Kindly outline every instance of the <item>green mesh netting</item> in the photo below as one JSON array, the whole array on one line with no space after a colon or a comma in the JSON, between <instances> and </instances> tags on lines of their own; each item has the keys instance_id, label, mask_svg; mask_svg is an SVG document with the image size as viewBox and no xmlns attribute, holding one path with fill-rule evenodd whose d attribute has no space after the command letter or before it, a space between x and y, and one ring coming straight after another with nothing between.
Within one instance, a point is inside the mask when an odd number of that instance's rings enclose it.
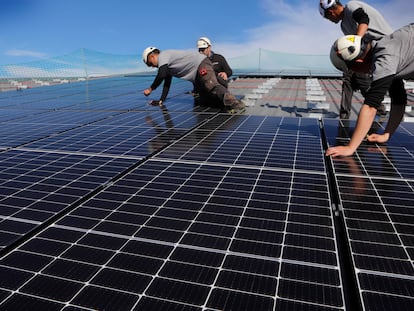
<instances>
[{"instance_id":1,"label":"green mesh netting","mask_svg":"<svg viewBox=\"0 0 414 311\"><path fill-rule=\"evenodd\" d=\"M140 73L146 72L150 71L141 60L140 55L119 55L104 53L86 49L80 49L72 53L65 55L42 60L18 64L0 66L0 78L5 79L34 78L85 78ZM331 66L328 55L302 55L277 52L259 49L253 53L247 55L235 57L226 57L234 72L276 72L299 71L323 73L333 73L337 71Z\"/></svg>"},{"instance_id":2,"label":"green mesh netting","mask_svg":"<svg viewBox=\"0 0 414 311\"><path fill-rule=\"evenodd\" d=\"M65 77L69 78L78 77L95 77L112 75L133 73L148 70L137 55L118 55L103 53L86 49L80 49L72 53L57 57L36 61L18 64L0 66L0 78L60 78Z\"/></svg>"},{"instance_id":3,"label":"green mesh netting","mask_svg":"<svg viewBox=\"0 0 414 311\"><path fill-rule=\"evenodd\" d=\"M233 69L243 71L252 71L261 73L272 72L276 73L285 72L307 72L311 74L314 73L315 75L322 74L328 74L337 73L338 71L332 66L328 55L306 55L286 53L271 51L263 49L258 49L258 50L250 54L229 59L229 62Z\"/></svg>"}]
</instances>

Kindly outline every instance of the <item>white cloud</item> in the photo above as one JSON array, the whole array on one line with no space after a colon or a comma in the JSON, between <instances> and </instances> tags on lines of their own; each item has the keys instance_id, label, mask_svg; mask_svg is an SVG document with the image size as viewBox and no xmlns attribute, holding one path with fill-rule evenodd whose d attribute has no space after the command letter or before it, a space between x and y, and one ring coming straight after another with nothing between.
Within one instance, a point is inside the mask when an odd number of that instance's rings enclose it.
<instances>
[{"instance_id":1,"label":"white cloud","mask_svg":"<svg viewBox=\"0 0 414 311\"><path fill-rule=\"evenodd\" d=\"M266 10L274 17L274 21L246 31L246 42L239 45L230 45L226 44L222 45L218 42L215 45L215 49L227 54L236 56L262 48L275 51L299 54L310 54L315 55L328 54L331 45L334 40L341 35L340 27L322 18L319 13L317 6L305 2L295 7L283 1L276 1L264 0Z\"/></svg>"},{"instance_id":2,"label":"white cloud","mask_svg":"<svg viewBox=\"0 0 414 311\"><path fill-rule=\"evenodd\" d=\"M331 22L321 17L318 10L317 0L307 1L263 0L262 5L270 15L274 17L274 21L256 28L250 29L246 31L246 41L241 44L222 44L216 42L213 49L224 55L239 56L257 50L261 48L280 52L284 52L296 54L309 54L313 55L328 54L332 43L339 37L343 35L339 25ZM403 26L413 21L412 16L414 9L414 1L400 0L393 0L386 3L376 3L372 1L367 2L379 10L395 29Z\"/></svg>"},{"instance_id":3,"label":"white cloud","mask_svg":"<svg viewBox=\"0 0 414 311\"><path fill-rule=\"evenodd\" d=\"M13 49L12 50L8 50L5 54L9 56L15 56L19 57L23 56L25 57L44 58L48 56L44 53L33 51L25 50Z\"/></svg>"}]
</instances>

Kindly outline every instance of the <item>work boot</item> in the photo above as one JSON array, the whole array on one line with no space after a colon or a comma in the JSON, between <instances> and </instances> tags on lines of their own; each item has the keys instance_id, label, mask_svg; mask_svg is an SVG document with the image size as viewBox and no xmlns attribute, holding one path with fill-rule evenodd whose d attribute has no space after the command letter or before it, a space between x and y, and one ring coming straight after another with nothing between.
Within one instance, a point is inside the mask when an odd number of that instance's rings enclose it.
<instances>
[{"instance_id":1,"label":"work boot","mask_svg":"<svg viewBox=\"0 0 414 311\"><path fill-rule=\"evenodd\" d=\"M232 94L228 92L227 91L224 95L223 103L226 108L231 107L232 107L237 100L237 98Z\"/></svg>"},{"instance_id":2,"label":"work boot","mask_svg":"<svg viewBox=\"0 0 414 311\"><path fill-rule=\"evenodd\" d=\"M245 105L242 101L238 99L232 94L228 92L224 94L224 106L228 113L240 113L245 111Z\"/></svg>"},{"instance_id":3,"label":"work boot","mask_svg":"<svg viewBox=\"0 0 414 311\"><path fill-rule=\"evenodd\" d=\"M228 113L235 114L241 113L245 111L245 105L242 101L237 99L235 102L233 102L232 106L228 107L227 110Z\"/></svg>"}]
</instances>

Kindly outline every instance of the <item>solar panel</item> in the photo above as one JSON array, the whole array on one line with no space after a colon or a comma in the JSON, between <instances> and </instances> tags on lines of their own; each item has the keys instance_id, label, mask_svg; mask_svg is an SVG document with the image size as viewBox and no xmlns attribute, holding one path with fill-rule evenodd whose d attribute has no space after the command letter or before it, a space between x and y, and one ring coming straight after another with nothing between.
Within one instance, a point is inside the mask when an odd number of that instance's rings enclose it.
<instances>
[{"instance_id":1,"label":"solar panel","mask_svg":"<svg viewBox=\"0 0 414 311\"><path fill-rule=\"evenodd\" d=\"M219 163L228 163L238 165L256 165L274 167L283 167L288 169L324 171L323 158L320 151L321 145L317 119L303 120L291 118L278 118L251 116L239 116L219 115L194 131L178 142L170 146L156 157L159 158L175 158L181 160L211 161ZM181 154L182 149L186 147L191 145L187 152Z\"/></svg>"},{"instance_id":2,"label":"solar panel","mask_svg":"<svg viewBox=\"0 0 414 311\"><path fill-rule=\"evenodd\" d=\"M29 90L0 95L0 105L10 112L0 122L6 133L0 143L0 310L202 310L206 311L243 310L388 310L410 308L413 303L413 235L411 206L414 183L411 166L413 129L410 123L403 123L389 144L382 146L363 144L354 157L331 162L324 159L324 146L347 141L356 122L299 117L286 116L287 102L292 100L293 105L306 105L305 79L281 79L269 86L269 92L244 114L232 115L211 108L195 106L187 83L175 83L165 107L152 107L144 99L134 100L151 81L151 77L119 77ZM340 91L337 80L320 82L328 101L336 101ZM231 82L233 89L240 83L240 96L248 83L256 88L267 80L241 79ZM249 114L259 109L272 110L272 116ZM275 116L279 100L285 107L280 116Z\"/></svg>"},{"instance_id":3,"label":"solar panel","mask_svg":"<svg viewBox=\"0 0 414 311\"><path fill-rule=\"evenodd\" d=\"M32 115L40 112L37 110L25 110L5 109L0 109L1 114L0 115L0 122L10 121L13 120L19 119L28 115Z\"/></svg>"},{"instance_id":4,"label":"solar panel","mask_svg":"<svg viewBox=\"0 0 414 311\"><path fill-rule=\"evenodd\" d=\"M94 309L103 307L102 302L90 299L92 293L110 293L113 298L122 300L126 309L134 307L142 308L141 303L149 309L174 301L175 304L195 308L204 305L211 309L235 308L249 310L259 303L266 310L275 306L278 283L280 288L278 296L285 304L292 303L331 305L335 309L343 305L333 228L324 178L316 174L295 174L291 172L168 162L151 160L101 192L46 229L0 261L2 267L17 268L31 273L18 288L21 294L30 295L41 301L49 298L47 292L36 291L35 288L48 288L61 281L67 296L52 298L62 304L69 299L74 306ZM325 193L325 199L315 198L313 204L305 204L295 186L290 193L282 189L285 182L300 185L313 184L307 198ZM297 297L298 293L311 285L323 293L329 292L330 299L326 301L318 296ZM25 256L34 256L39 263L34 267L25 265ZM68 275L67 270L72 264L78 267L76 275ZM279 185L281 193L273 194L271 189ZM317 272L324 272L322 277L313 276ZM307 205L312 209L312 215L306 211ZM79 274L89 276L79 281ZM256 188L258 192L251 196L251 191ZM205 180L209 181L205 186L199 185ZM56 266L66 267L57 270ZM15 265L21 261L23 266Z\"/></svg>"},{"instance_id":5,"label":"solar panel","mask_svg":"<svg viewBox=\"0 0 414 311\"><path fill-rule=\"evenodd\" d=\"M409 139L407 129L412 125L404 124L392 138L388 145L379 145L364 143L353 157L344 158L333 161L344 215L346 232L349 239L350 251L359 288L359 294L365 308L374 310L379 309L383 310L392 309L400 310L414 308L413 289L413 278L414 274L413 255L414 228L412 224L413 213L412 204L414 198L413 177L410 163L413 159L413 155L404 146Z\"/></svg>"},{"instance_id":6,"label":"solar panel","mask_svg":"<svg viewBox=\"0 0 414 311\"><path fill-rule=\"evenodd\" d=\"M93 157L76 155L28 151L11 150L0 153L1 186L0 203L0 227L1 237L0 249L6 248L54 217L68 209L72 205L108 182L114 177L133 164L133 160Z\"/></svg>"},{"instance_id":7,"label":"solar panel","mask_svg":"<svg viewBox=\"0 0 414 311\"><path fill-rule=\"evenodd\" d=\"M179 113L169 113L159 110L151 113L145 112L132 112L127 115L123 114L112 116L85 126L78 126L74 128L24 145L25 148L94 154L122 155L139 158L143 158L182 136L189 130L210 117L209 115L200 113L195 115ZM54 129L52 126L48 126L48 130Z\"/></svg>"},{"instance_id":8,"label":"solar panel","mask_svg":"<svg viewBox=\"0 0 414 311\"><path fill-rule=\"evenodd\" d=\"M273 164L258 168L257 164L267 157L275 139L269 128L278 127L267 121L243 117L247 131L233 143L226 142L228 150L235 154L246 149L262 130L258 160L248 162L240 160L216 161L214 156L200 159L165 159L162 155L146 162L60 219L4 258L0 263L5 268L9 262L16 262L15 256L40 256L37 267L12 267L32 272L19 287L20 294L34 296L39 304L50 298L47 292L35 289L62 285L67 291L51 298L63 304L66 300L75 307L92 308L111 307L111 302L91 300L91 295L109 294L125 308L158 310L161 306L196 309L203 305L212 310L231 309L250 310L256 306L263 310L273 309L279 302L286 305L328 306L333 310L343 308L340 276L326 179L322 171L293 171L294 163L283 170L276 170ZM316 120L304 126L292 121L279 119L277 124L282 132L288 133L292 147L299 154L299 132L312 136L318 133ZM90 276L81 280L62 273L55 265L82 263L85 267L78 273ZM168 149L174 149L177 144L190 150L194 144L185 137ZM326 299L319 295L299 295L309 287L330 297ZM40 245L58 244L57 252L50 254L48 248L42 254ZM237 131L237 127L219 130L229 137ZM72 236L71 232L78 233L68 241L61 238ZM239 117L226 117L236 119L230 125L235 126ZM217 151L207 149L207 153L214 155ZM312 276L323 271L324 277ZM19 297L11 295L10 303ZM209 130L199 135L210 136ZM207 146L201 138L199 146ZM92 269L95 274L87 275ZM202 127L208 129L208 122ZM320 150L318 143L314 148Z\"/></svg>"}]
</instances>

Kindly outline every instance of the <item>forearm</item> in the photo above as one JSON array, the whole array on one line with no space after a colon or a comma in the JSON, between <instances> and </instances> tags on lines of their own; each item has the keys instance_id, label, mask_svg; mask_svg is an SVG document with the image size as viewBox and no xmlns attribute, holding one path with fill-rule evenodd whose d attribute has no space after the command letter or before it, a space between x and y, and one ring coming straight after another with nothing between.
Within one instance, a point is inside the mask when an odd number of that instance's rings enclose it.
<instances>
[{"instance_id":1,"label":"forearm","mask_svg":"<svg viewBox=\"0 0 414 311\"><path fill-rule=\"evenodd\" d=\"M405 105L391 105L391 107L389 119L386 127L384 132L389 134L392 135L398 127L402 120L405 112Z\"/></svg>"},{"instance_id":2,"label":"forearm","mask_svg":"<svg viewBox=\"0 0 414 311\"><path fill-rule=\"evenodd\" d=\"M359 8L353 12L352 16L354 20L358 25L356 35L360 36L364 36L368 30L368 26L370 21L369 17L365 11L361 8Z\"/></svg>"},{"instance_id":3,"label":"forearm","mask_svg":"<svg viewBox=\"0 0 414 311\"><path fill-rule=\"evenodd\" d=\"M366 136L371 127L375 117L377 109L364 104L361 108L357 121L356 127L350 141L349 146L354 152L357 149L363 140Z\"/></svg>"},{"instance_id":4,"label":"forearm","mask_svg":"<svg viewBox=\"0 0 414 311\"><path fill-rule=\"evenodd\" d=\"M152 91L153 90L154 90L163 82L164 78L165 77L160 76L160 74L157 74L157 75L154 80L150 87Z\"/></svg>"},{"instance_id":5,"label":"forearm","mask_svg":"<svg viewBox=\"0 0 414 311\"><path fill-rule=\"evenodd\" d=\"M169 92L169 87L167 87L164 85L162 93L160 99L160 101L165 102L166 99Z\"/></svg>"},{"instance_id":6,"label":"forearm","mask_svg":"<svg viewBox=\"0 0 414 311\"><path fill-rule=\"evenodd\" d=\"M336 146L328 148L325 154L327 156L335 157L348 156L352 155L357 149L363 140L366 136L371 126L376 114L377 109L365 104L361 108L358 118L355 130L348 145L344 146Z\"/></svg>"},{"instance_id":7,"label":"forearm","mask_svg":"<svg viewBox=\"0 0 414 311\"><path fill-rule=\"evenodd\" d=\"M393 134L398 127L403 118L405 112L405 108L407 104L407 94L405 89L403 79L394 79L389 89L389 93L391 100L391 106L390 115L385 131L385 133Z\"/></svg>"},{"instance_id":8,"label":"forearm","mask_svg":"<svg viewBox=\"0 0 414 311\"><path fill-rule=\"evenodd\" d=\"M172 76L167 76L164 81L164 83L162 93L160 99L160 101L164 102L166 100L167 96L168 95L172 80Z\"/></svg>"},{"instance_id":9,"label":"forearm","mask_svg":"<svg viewBox=\"0 0 414 311\"><path fill-rule=\"evenodd\" d=\"M168 67L167 65L163 65L158 69L157 74L153 82L150 87L153 91L154 90L167 78L168 74Z\"/></svg>"},{"instance_id":10,"label":"forearm","mask_svg":"<svg viewBox=\"0 0 414 311\"><path fill-rule=\"evenodd\" d=\"M366 24L362 23L358 25L357 31L356 35L363 37L366 33L368 30L368 24Z\"/></svg>"}]
</instances>

